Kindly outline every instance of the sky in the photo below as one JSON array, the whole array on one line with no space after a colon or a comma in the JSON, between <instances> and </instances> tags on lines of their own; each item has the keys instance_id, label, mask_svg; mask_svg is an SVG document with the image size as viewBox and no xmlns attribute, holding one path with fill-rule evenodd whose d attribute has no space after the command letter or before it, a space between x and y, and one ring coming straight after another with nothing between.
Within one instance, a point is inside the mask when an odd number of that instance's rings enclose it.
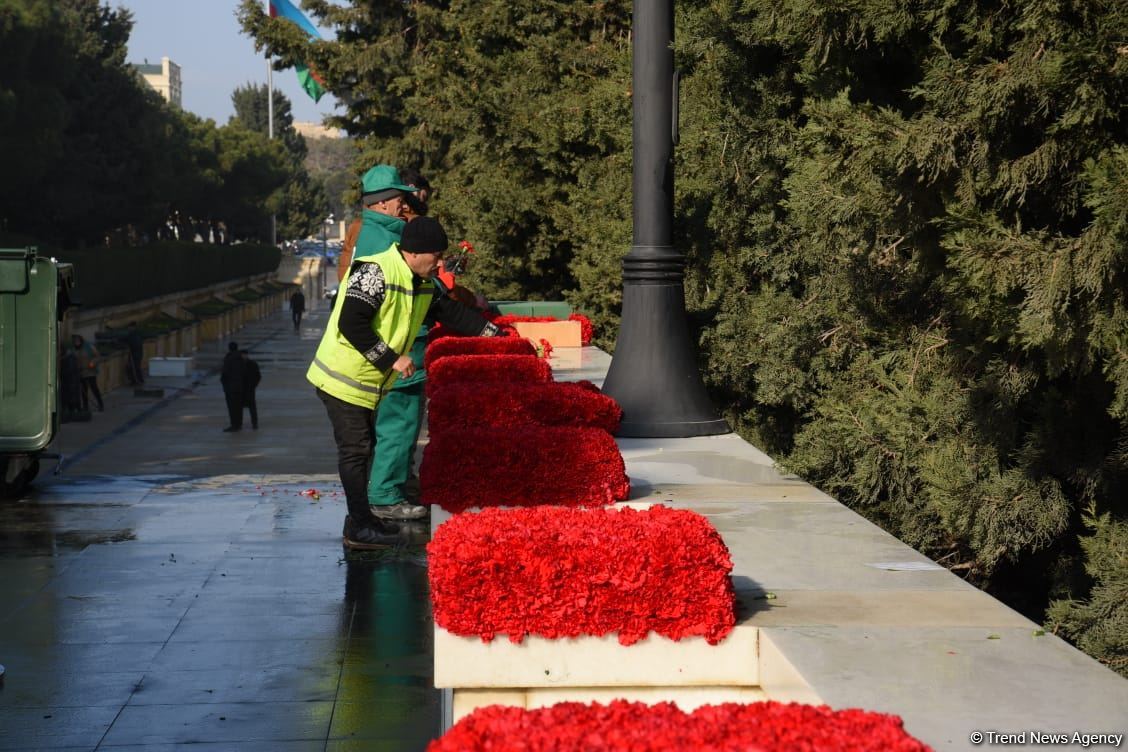
<instances>
[{"instance_id":1,"label":"sky","mask_svg":"<svg viewBox=\"0 0 1128 752\"><path fill-rule=\"evenodd\" d=\"M111 7L124 7L132 12L134 23L128 54L129 62L158 64L164 55L181 67L183 108L204 118L211 118L222 126L234 113L230 97L235 88L248 84L265 85L267 78L267 63L264 56L255 52L253 41L244 35L235 17L238 0L192 0L185 2L170 0L104 0ZM273 86L290 98L294 120L320 122L325 114L333 114L338 101L328 92L317 105L299 86L295 72L289 69L273 72ZM333 38L329 29L320 29L324 37Z\"/></svg>"}]
</instances>

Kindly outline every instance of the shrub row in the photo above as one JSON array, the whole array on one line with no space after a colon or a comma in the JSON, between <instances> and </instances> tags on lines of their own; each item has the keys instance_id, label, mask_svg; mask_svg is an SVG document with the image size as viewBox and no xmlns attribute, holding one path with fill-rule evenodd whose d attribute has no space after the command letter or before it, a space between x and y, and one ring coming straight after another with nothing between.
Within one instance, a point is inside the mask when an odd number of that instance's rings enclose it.
<instances>
[{"instance_id":1,"label":"shrub row","mask_svg":"<svg viewBox=\"0 0 1128 752\"><path fill-rule=\"evenodd\" d=\"M174 241L163 241L140 247L103 247L53 252L47 249L41 250L45 254L56 255L60 261L74 263L78 299L87 307L119 305L173 293L204 288L214 284L275 271L281 260L280 249L267 245L245 244L224 246Z\"/></svg>"}]
</instances>

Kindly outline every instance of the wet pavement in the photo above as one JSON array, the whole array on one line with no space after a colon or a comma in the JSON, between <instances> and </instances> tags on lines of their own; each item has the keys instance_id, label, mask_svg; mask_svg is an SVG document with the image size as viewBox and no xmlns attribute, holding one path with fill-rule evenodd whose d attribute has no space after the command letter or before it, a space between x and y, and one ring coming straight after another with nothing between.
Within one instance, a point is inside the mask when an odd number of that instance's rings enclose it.
<instances>
[{"instance_id":1,"label":"wet pavement","mask_svg":"<svg viewBox=\"0 0 1128 752\"><path fill-rule=\"evenodd\" d=\"M219 364L220 348L214 345L196 360L202 371L178 382L167 381L162 399L135 397L131 390L116 390L90 424L64 424L57 446L66 454L63 475L43 478L21 500L0 502L0 661L0 750L64 749L195 750L421 750L439 729L439 693L432 688L431 626L423 549L428 527L420 524L402 548L380 554L344 555L339 539L344 512L327 418L302 378L324 323L324 312L309 317L301 335L294 335L286 313L249 326L236 336L261 364L264 382L258 393L261 430L224 435L225 413L217 376L205 371Z\"/></svg>"}]
</instances>

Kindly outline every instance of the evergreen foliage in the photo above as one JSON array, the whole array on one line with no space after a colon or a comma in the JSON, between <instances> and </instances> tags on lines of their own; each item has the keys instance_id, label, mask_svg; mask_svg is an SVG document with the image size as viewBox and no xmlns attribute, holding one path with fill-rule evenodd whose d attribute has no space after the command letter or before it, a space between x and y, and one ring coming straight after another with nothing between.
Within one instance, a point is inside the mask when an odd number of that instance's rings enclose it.
<instances>
[{"instance_id":1,"label":"evergreen foliage","mask_svg":"<svg viewBox=\"0 0 1128 752\"><path fill-rule=\"evenodd\" d=\"M277 214L277 235L283 239L305 238L319 228L327 210L326 198L320 184L315 181L305 167L304 161L308 153L307 141L293 127L292 103L281 91L275 90L273 100L273 122L274 136L283 146L288 159L288 172L285 183L272 205ZM271 121L268 117L269 97L266 85L248 84L235 89L232 98L235 113L229 124L269 137Z\"/></svg>"},{"instance_id":2,"label":"evergreen foliage","mask_svg":"<svg viewBox=\"0 0 1128 752\"><path fill-rule=\"evenodd\" d=\"M347 221L358 214L356 189L358 181L353 166L357 153L356 142L349 138L318 137L307 140L308 153L303 164L313 180L321 187L328 205L328 210L338 218Z\"/></svg>"},{"instance_id":3,"label":"evergreen foliage","mask_svg":"<svg viewBox=\"0 0 1128 752\"><path fill-rule=\"evenodd\" d=\"M132 22L129 12L91 0L5 0L0 3L0 231L28 234L40 242L72 247L141 241L169 235L174 227L188 239L224 222L234 237L266 239L269 215L286 200L282 192L301 169L279 148L234 133L168 105L142 81L125 57Z\"/></svg>"},{"instance_id":4,"label":"evergreen foliage","mask_svg":"<svg viewBox=\"0 0 1128 752\"><path fill-rule=\"evenodd\" d=\"M790 468L954 570L1040 621L1053 600L1052 623L1099 659L1127 675L1124 618L1128 373L1128 5L1107 0L1033 0L1023 3L863 0L678 0L676 56L683 75L675 228L688 259L687 296L710 391L735 427ZM479 249L474 276L491 297L566 298L593 316L605 347L614 343L622 256L630 245L630 7L626 0L580 3L493 0L340 5L310 0L302 5L337 32L337 42L307 42L245 0L239 13L247 31L284 61L313 60L332 88L352 103L339 123L364 141L364 167L378 160L421 167L440 188L434 210Z\"/></svg>"}]
</instances>

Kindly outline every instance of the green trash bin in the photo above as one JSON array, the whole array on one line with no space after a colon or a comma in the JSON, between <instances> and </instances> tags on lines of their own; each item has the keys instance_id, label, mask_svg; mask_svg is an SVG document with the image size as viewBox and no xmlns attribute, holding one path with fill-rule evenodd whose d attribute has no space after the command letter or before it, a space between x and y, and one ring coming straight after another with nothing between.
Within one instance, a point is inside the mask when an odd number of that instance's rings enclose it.
<instances>
[{"instance_id":1,"label":"green trash bin","mask_svg":"<svg viewBox=\"0 0 1128 752\"><path fill-rule=\"evenodd\" d=\"M38 458L54 438L59 424L58 397L58 347L59 319L71 300L69 295L73 272L71 266L38 256L34 248L0 249L0 492L9 495L22 491L38 472Z\"/></svg>"}]
</instances>

